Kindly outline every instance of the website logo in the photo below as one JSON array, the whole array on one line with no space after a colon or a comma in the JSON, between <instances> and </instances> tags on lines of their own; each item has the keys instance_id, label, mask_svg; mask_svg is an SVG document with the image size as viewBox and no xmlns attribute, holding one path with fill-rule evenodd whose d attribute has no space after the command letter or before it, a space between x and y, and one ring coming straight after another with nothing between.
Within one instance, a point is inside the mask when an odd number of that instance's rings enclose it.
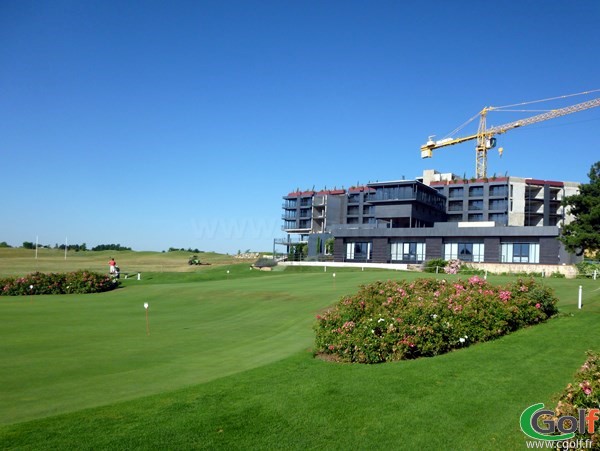
<instances>
[{"instance_id":1,"label":"website logo","mask_svg":"<svg viewBox=\"0 0 600 451\"><path fill-rule=\"evenodd\" d=\"M544 409L544 403L539 403L530 406L523 411L520 417L520 426L522 431L531 438L539 440L553 441L568 440L574 437L576 432L584 435L587 431L591 435L595 433L595 427L594 422L600 418L600 409L596 408L588 409L578 409L577 413L577 417L568 415L562 416L555 418L553 410ZM555 435L558 431L559 435Z\"/></svg>"}]
</instances>

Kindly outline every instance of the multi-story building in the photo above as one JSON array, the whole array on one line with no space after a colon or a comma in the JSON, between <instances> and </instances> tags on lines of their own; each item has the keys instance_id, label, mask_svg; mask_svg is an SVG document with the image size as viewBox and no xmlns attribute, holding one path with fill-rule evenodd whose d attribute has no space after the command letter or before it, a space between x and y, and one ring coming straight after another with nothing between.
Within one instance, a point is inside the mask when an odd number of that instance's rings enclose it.
<instances>
[{"instance_id":1,"label":"multi-story building","mask_svg":"<svg viewBox=\"0 0 600 451\"><path fill-rule=\"evenodd\" d=\"M290 245L296 235L299 241L308 243L308 256L315 257L324 254L323 243L330 238L335 239L333 257L334 261L419 263L433 258L458 259L471 262L512 263L569 264L575 261L575 257L567 253L557 238L562 225L570 220L561 203L562 199L579 191L577 183L549 181L512 177L494 177L483 180L463 180L451 174L441 174L434 171L425 171L422 177L416 179L374 183L346 190L293 192L284 197L284 229L289 237L277 243Z\"/></svg>"}]
</instances>

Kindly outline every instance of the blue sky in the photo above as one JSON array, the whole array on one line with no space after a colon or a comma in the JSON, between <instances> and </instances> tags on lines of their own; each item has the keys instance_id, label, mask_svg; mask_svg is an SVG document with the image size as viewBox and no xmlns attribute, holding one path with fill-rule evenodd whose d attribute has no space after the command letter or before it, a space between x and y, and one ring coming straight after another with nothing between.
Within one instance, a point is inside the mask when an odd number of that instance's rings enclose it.
<instances>
[{"instance_id":1,"label":"blue sky","mask_svg":"<svg viewBox=\"0 0 600 451\"><path fill-rule=\"evenodd\" d=\"M2 180L0 240L16 245L39 238L40 243L119 244L138 250L162 250L179 247L234 253L238 250L270 250L273 238L282 236L281 197L294 189L345 187L359 183L418 177L425 168L471 176L475 169L474 142L437 150L431 160L421 160L419 148L432 133L441 138L487 106L506 105L599 89L600 4L597 0L448 1L128 1L56 1L0 0L0 148ZM600 159L600 107L508 132L497 137L505 155L490 154L488 172L533 178L586 182L590 166ZM557 108L600 96L598 92L553 103L528 106L537 109ZM487 125L498 125L536 112L490 114ZM459 135L475 132L476 121Z\"/></svg>"}]
</instances>

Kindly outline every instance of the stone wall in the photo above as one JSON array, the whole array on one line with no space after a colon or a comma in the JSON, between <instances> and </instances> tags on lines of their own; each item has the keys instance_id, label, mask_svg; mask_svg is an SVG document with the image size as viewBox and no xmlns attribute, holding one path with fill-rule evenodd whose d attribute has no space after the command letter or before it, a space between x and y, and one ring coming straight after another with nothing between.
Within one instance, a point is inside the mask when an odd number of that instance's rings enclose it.
<instances>
[{"instance_id":1,"label":"stone wall","mask_svg":"<svg viewBox=\"0 0 600 451\"><path fill-rule=\"evenodd\" d=\"M472 263L468 262L469 266L479 269L486 270L492 273L544 273L548 278L551 274L556 273L564 274L566 278L575 278L577 274L577 270L575 266L571 265L560 265L538 264L517 264L513 263L509 264L505 263Z\"/></svg>"}]
</instances>

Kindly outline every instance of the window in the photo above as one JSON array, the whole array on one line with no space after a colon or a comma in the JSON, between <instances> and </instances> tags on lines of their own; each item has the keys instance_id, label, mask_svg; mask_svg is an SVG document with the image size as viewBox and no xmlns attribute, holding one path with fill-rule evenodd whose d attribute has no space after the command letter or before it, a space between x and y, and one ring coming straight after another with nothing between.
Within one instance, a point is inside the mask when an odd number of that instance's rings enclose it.
<instances>
[{"instance_id":1,"label":"window","mask_svg":"<svg viewBox=\"0 0 600 451\"><path fill-rule=\"evenodd\" d=\"M507 187L506 185L501 185L499 186L490 186L489 191L489 195L492 196L507 196L508 192Z\"/></svg>"},{"instance_id":2,"label":"window","mask_svg":"<svg viewBox=\"0 0 600 451\"><path fill-rule=\"evenodd\" d=\"M468 222L479 222L484 220L484 218L483 214L479 213L477 214L469 214L468 217Z\"/></svg>"},{"instance_id":3,"label":"window","mask_svg":"<svg viewBox=\"0 0 600 451\"><path fill-rule=\"evenodd\" d=\"M347 210L347 214L350 216L351 215L358 215L359 213L359 207L357 206L349 206Z\"/></svg>"},{"instance_id":4,"label":"window","mask_svg":"<svg viewBox=\"0 0 600 451\"><path fill-rule=\"evenodd\" d=\"M460 259L461 261L478 262L484 262L484 243L446 243L444 246L444 260Z\"/></svg>"},{"instance_id":5,"label":"window","mask_svg":"<svg viewBox=\"0 0 600 451\"><path fill-rule=\"evenodd\" d=\"M391 261L417 262L421 262L425 260L426 245L422 242L395 242L391 244Z\"/></svg>"},{"instance_id":6,"label":"window","mask_svg":"<svg viewBox=\"0 0 600 451\"><path fill-rule=\"evenodd\" d=\"M448 206L448 210L451 211L462 211L463 209L463 201L461 200L459 201L449 201Z\"/></svg>"},{"instance_id":7,"label":"window","mask_svg":"<svg viewBox=\"0 0 600 451\"><path fill-rule=\"evenodd\" d=\"M449 188L449 198L462 198L464 195L464 191L463 187L459 187L457 188Z\"/></svg>"},{"instance_id":8,"label":"window","mask_svg":"<svg viewBox=\"0 0 600 451\"><path fill-rule=\"evenodd\" d=\"M371 259L371 242L350 242L346 244L346 260L353 260L366 261Z\"/></svg>"},{"instance_id":9,"label":"window","mask_svg":"<svg viewBox=\"0 0 600 451\"><path fill-rule=\"evenodd\" d=\"M483 200L471 200L473 201L469 201L469 210L483 210L484 205L483 204Z\"/></svg>"},{"instance_id":10,"label":"window","mask_svg":"<svg viewBox=\"0 0 600 451\"><path fill-rule=\"evenodd\" d=\"M360 201L360 194L349 194L348 197L348 203L359 203Z\"/></svg>"},{"instance_id":11,"label":"window","mask_svg":"<svg viewBox=\"0 0 600 451\"><path fill-rule=\"evenodd\" d=\"M494 221L499 225L507 225L507 217L506 213L493 213L489 215L489 219L490 221Z\"/></svg>"},{"instance_id":12,"label":"window","mask_svg":"<svg viewBox=\"0 0 600 451\"><path fill-rule=\"evenodd\" d=\"M469 190L469 197L483 197L483 187L470 187Z\"/></svg>"},{"instance_id":13,"label":"window","mask_svg":"<svg viewBox=\"0 0 600 451\"><path fill-rule=\"evenodd\" d=\"M489 209L492 210L499 210L506 211L507 209L507 200L505 199L497 199L493 200L490 200L489 205Z\"/></svg>"},{"instance_id":14,"label":"window","mask_svg":"<svg viewBox=\"0 0 600 451\"><path fill-rule=\"evenodd\" d=\"M501 261L509 263L539 263L539 243L501 243Z\"/></svg>"}]
</instances>

